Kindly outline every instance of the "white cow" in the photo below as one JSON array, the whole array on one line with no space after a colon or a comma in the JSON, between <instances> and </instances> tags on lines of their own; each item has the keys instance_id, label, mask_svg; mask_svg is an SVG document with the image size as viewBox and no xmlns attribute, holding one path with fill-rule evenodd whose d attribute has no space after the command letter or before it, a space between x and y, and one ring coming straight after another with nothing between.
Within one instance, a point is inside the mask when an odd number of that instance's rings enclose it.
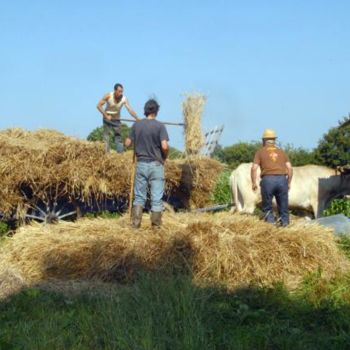
<instances>
[{"instance_id":1,"label":"white cow","mask_svg":"<svg viewBox=\"0 0 350 350\"><path fill-rule=\"evenodd\" d=\"M323 211L333 198L350 193L350 176L346 175L345 176L337 175L335 170L323 166L311 165L306 165L299 167L293 167L293 176L289 193L289 208L298 208L312 212L316 218L320 217ZM232 202L238 212L253 213L257 205L261 203L260 185L255 193L252 189L250 174L252 163L243 163L236 168L231 174L230 179ZM260 177L260 167L257 174L259 180Z\"/></svg>"}]
</instances>

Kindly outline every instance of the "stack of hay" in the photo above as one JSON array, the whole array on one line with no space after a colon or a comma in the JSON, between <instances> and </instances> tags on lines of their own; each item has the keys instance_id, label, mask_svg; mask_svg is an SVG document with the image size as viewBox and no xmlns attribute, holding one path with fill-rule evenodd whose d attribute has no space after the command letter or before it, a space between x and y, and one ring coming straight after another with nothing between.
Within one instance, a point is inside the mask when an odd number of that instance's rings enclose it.
<instances>
[{"instance_id":1,"label":"stack of hay","mask_svg":"<svg viewBox=\"0 0 350 350\"><path fill-rule=\"evenodd\" d=\"M102 143L84 141L69 137L53 130L41 130L30 132L20 129L9 129L0 132L0 176L1 180L0 195L0 212L4 214L18 213L26 213L28 202L24 195L45 201L54 200L61 198L80 200L88 203L91 199L108 198L128 198L130 183L132 155L128 153L120 154L113 152L106 154ZM210 204L210 193L214 185L218 173L223 166L219 163L210 159L183 161L166 161L166 193L182 196L181 200L185 207L196 207Z\"/></svg>"},{"instance_id":2,"label":"stack of hay","mask_svg":"<svg viewBox=\"0 0 350 350\"><path fill-rule=\"evenodd\" d=\"M198 156L205 142L203 133L201 127L201 120L204 107L206 101L206 97L199 93L193 93L187 95L185 100L182 105L184 121L185 139L185 148L187 156Z\"/></svg>"},{"instance_id":3,"label":"stack of hay","mask_svg":"<svg viewBox=\"0 0 350 350\"><path fill-rule=\"evenodd\" d=\"M134 281L139 270L154 271L161 270L166 273L182 272L186 271L193 276L194 283L199 285L216 284L225 285L230 288L235 288L250 284L270 285L278 281L282 281L291 288L297 287L306 273L321 270L325 278L331 278L338 272L348 270L350 264L337 247L332 234L327 229L317 226L292 226L288 228L277 228L252 217L247 217L224 213L215 215L201 214L166 214L163 227L158 231L152 231L149 221L145 216L141 229L136 232L130 228L129 220L126 216L118 220L104 219L85 219L75 223L63 222L56 225L43 226L38 224L22 227L12 238L8 238L0 253L0 284L3 296L19 288L18 281L23 281L24 286L33 286L49 280L83 280L87 279L128 283ZM9 276L9 269L15 275ZM6 278L11 282L6 284Z\"/></svg>"}]
</instances>

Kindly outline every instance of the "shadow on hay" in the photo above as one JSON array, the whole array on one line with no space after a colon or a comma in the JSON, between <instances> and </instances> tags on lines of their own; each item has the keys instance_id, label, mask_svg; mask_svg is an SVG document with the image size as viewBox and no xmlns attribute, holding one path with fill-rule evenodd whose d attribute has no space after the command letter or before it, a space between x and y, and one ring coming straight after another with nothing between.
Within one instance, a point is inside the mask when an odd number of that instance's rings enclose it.
<instances>
[{"instance_id":1,"label":"shadow on hay","mask_svg":"<svg viewBox=\"0 0 350 350\"><path fill-rule=\"evenodd\" d=\"M185 163L180 165L181 173L180 181L178 186L174 187L174 189L169 193L167 193L163 199L171 205L175 210L182 209L189 209L191 206L191 202L192 192L194 189L194 176L193 172L194 172L193 166L189 163Z\"/></svg>"},{"instance_id":2,"label":"shadow on hay","mask_svg":"<svg viewBox=\"0 0 350 350\"><path fill-rule=\"evenodd\" d=\"M123 284L134 283L143 272L161 272L169 275L180 274L191 275L194 252L193 244L188 236L184 236L179 238L174 238L167 247L160 249L160 253L156 256L149 256L133 250L125 253L122 247L120 255L116 252L115 257L110 254L106 260L100 258L104 253L106 245L97 243L85 262L81 262L81 253L78 252L68 255L62 251L53 249L48 252L44 258L42 270L45 279L57 279L61 280L80 279L88 279L99 280L105 282L115 282Z\"/></svg>"}]
</instances>

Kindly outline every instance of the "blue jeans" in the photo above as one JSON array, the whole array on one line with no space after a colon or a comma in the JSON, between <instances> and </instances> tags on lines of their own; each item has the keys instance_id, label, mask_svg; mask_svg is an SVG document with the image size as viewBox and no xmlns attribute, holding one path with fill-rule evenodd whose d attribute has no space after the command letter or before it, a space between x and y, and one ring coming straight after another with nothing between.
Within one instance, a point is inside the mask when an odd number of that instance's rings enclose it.
<instances>
[{"instance_id":1,"label":"blue jeans","mask_svg":"<svg viewBox=\"0 0 350 350\"><path fill-rule=\"evenodd\" d=\"M276 199L278 211L282 226L285 226L289 224L288 199L288 181L286 175L267 175L262 178L260 185L261 186L262 204L262 208L266 222L275 223L275 220L272 209L272 202L274 196Z\"/></svg>"},{"instance_id":2,"label":"blue jeans","mask_svg":"<svg viewBox=\"0 0 350 350\"><path fill-rule=\"evenodd\" d=\"M118 153L122 153L124 151L124 147L122 139L121 130L121 123L120 121L116 121L114 120L109 123L103 122L103 137L105 144L105 148L106 152L109 152L110 148L110 137L112 133L113 140L116 146L116 150Z\"/></svg>"},{"instance_id":3,"label":"blue jeans","mask_svg":"<svg viewBox=\"0 0 350 350\"><path fill-rule=\"evenodd\" d=\"M154 212L159 212L163 211L163 204L162 200L164 191L164 185L165 181L164 174L164 167L161 163L157 161L150 162L146 162L139 161L137 164L135 179L134 195L134 199L133 206L139 205L144 207L147 197L147 192L148 186L150 186L151 194L151 210Z\"/></svg>"}]
</instances>

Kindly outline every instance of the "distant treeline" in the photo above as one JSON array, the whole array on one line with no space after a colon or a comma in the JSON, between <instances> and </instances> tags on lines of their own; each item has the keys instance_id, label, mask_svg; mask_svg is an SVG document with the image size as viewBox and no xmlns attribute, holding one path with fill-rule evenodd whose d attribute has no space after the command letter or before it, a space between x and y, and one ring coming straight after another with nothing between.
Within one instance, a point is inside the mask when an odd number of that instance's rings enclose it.
<instances>
[{"instance_id":1,"label":"distant treeline","mask_svg":"<svg viewBox=\"0 0 350 350\"><path fill-rule=\"evenodd\" d=\"M324 134L314 149L310 150L300 147L295 147L289 144L285 145L280 145L287 153L293 166L300 166L308 164L315 164L328 166L334 168L338 166L343 166L350 163L350 125L340 128L338 127L346 121L350 119L350 115L339 122L337 127L330 128L328 132ZM251 142L240 142L224 147L218 145L214 153L213 157L226 164L232 169L245 162L251 162L257 149L261 147L261 143L256 140ZM91 141L102 141L102 127L92 130L87 139ZM183 153L175 148L171 148L169 158L178 158L183 157ZM122 131L124 139L128 133L128 126L123 123Z\"/></svg>"},{"instance_id":2,"label":"distant treeline","mask_svg":"<svg viewBox=\"0 0 350 350\"><path fill-rule=\"evenodd\" d=\"M315 148L310 150L300 147L295 147L289 144L285 145L280 145L287 153L293 166L300 166L308 164L314 164L323 165L334 168L350 164L350 125L340 128L339 126L350 120L350 114L349 116L338 122L338 126L330 128L321 138ZM250 142L239 142L229 146L223 147L219 145L214 152L214 157L222 162L226 163L231 168L236 168L239 164L252 161L255 153L260 146L261 148L261 143L257 141Z\"/></svg>"},{"instance_id":3,"label":"distant treeline","mask_svg":"<svg viewBox=\"0 0 350 350\"><path fill-rule=\"evenodd\" d=\"M239 142L229 146L223 147L221 145L217 146L213 156L220 161L227 164L231 169L236 168L239 164L243 163L252 162L252 161L257 150L262 146L261 142L254 141L250 142ZM306 149L300 148L296 148L291 145L284 146L280 146L285 150L288 155L293 166L299 166L307 164L319 164L316 160L315 151L310 151Z\"/></svg>"}]
</instances>

